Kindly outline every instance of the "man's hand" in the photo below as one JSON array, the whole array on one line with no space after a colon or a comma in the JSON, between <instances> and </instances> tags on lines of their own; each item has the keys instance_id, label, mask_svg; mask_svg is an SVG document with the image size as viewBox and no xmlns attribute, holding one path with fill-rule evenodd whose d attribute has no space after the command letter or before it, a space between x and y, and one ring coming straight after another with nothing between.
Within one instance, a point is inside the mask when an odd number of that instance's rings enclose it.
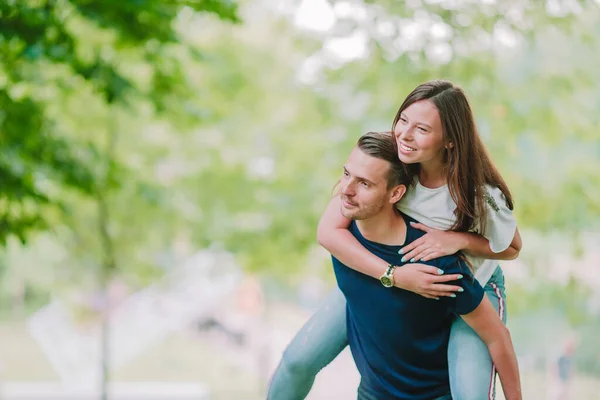
<instances>
[{"instance_id":1,"label":"man's hand","mask_svg":"<svg viewBox=\"0 0 600 400\"><path fill-rule=\"evenodd\" d=\"M399 267L394 270L394 281L396 287L413 292L427 298L438 299L442 296L452 297L456 296L455 292L459 292L463 291L462 287L453 285L443 284L443 282L455 281L462 278L462 275L458 274L443 275L443 271L435 267L422 264L416 263L414 264L409 264Z\"/></svg>"},{"instance_id":2,"label":"man's hand","mask_svg":"<svg viewBox=\"0 0 600 400\"><path fill-rule=\"evenodd\" d=\"M420 223L415 223L411 222L412 227L426 232L426 234L402 248L402 253L405 260L410 262L427 261L440 257L454 254L466 246L465 235L459 232L445 231L432 228Z\"/></svg>"}]
</instances>

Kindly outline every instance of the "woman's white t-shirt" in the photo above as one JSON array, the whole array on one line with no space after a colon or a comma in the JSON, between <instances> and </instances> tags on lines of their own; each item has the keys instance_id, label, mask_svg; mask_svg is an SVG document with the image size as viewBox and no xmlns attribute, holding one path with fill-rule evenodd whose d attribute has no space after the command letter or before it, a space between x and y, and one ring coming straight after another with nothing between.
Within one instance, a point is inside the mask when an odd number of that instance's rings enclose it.
<instances>
[{"instance_id":1,"label":"woman's white t-shirt","mask_svg":"<svg viewBox=\"0 0 600 400\"><path fill-rule=\"evenodd\" d=\"M430 227L443 230L449 230L457 220L454 214L456 205L451 196L447 185L432 189L422 186L417 180L416 184L409 188L397 206L400 211L420 222ZM484 235L489 241L491 250L495 253L500 253L508 248L515 235L517 224L512 212L507 206L505 197L499 188L486 185L487 190L491 198L486 204L488 209ZM497 267L499 261L467 256L475 271L475 276L481 285L485 286Z\"/></svg>"}]
</instances>

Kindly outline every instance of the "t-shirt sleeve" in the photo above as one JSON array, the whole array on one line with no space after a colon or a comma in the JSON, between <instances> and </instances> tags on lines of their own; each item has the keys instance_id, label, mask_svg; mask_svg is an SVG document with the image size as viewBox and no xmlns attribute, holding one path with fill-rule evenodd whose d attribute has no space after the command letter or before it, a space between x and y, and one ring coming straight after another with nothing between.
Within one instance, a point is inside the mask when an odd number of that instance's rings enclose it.
<instances>
[{"instance_id":1,"label":"t-shirt sleeve","mask_svg":"<svg viewBox=\"0 0 600 400\"><path fill-rule=\"evenodd\" d=\"M449 256L440 258L439 268L444 270L444 275L453 274L460 274L464 277L458 280L447 282L447 284L456 285L463 288L464 292L457 292L455 298L447 297L440 297L440 301L443 301L451 311L459 315L463 315L468 314L476 309L482 301L484 294L483 289L479 283L474 277L467 264L455 256Z\"/></svg>"},{"instance_id":2,"label":"t-shirt sleeve","mask_svg":"<svg viewBox=\"0 0 600 400\"><path fill-rule=\"evenodd\" d=\"M489 240L491 250L495 253L499 253L507 249L512 241L516 232L517 224L512 211L507 207L506 198L499 188L486 185L486 190L487 194L484 194L486 202L487 210L485 229L483 236Z\"/></svg>"}]
</instances>

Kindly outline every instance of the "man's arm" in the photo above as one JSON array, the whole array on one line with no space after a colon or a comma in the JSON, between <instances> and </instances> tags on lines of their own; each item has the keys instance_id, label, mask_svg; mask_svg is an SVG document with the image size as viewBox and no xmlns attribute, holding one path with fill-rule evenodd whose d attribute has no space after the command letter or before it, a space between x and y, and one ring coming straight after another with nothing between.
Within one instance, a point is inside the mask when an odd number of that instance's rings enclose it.
<instances>
[{"instance_id":1,"label":"man's arm","mask_svg":"<svg viewBox=\"0 0 600 400\"><path fill-rule=\"evenodd\" d=\"M509 332L501 320L489 299L484 295L483 299L477 308L470 313L461 316L468 325L477 333L488 348L493 362L499 374L506 400L522 400L520 379L517 360L516 356Z\"/></svg>"}]
</instances>

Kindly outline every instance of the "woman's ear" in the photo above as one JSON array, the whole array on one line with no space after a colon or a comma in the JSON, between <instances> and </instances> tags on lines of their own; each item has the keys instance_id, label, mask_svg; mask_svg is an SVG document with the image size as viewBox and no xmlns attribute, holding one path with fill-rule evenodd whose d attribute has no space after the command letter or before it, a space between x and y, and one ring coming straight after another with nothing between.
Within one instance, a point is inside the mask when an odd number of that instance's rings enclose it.
<instances>
[{"instance_id":1,"label":"woman's ear","mask_svg":"<svg viewBox=\"0 0 600 400\"><path fill-rule=\"evenodd\" d=\"M452 149L454 147L454 143L452 142L450 142L446 144L445 147L447 149Z\"/></svg>"},{"instance_id":2,"label":"woman's ear","mask_svg":"<svg viewBox=\"0 0 600 400\"><path fill-rule=\"evenodd\" d=\"M390 203L394 204L398 202L402 198L405 193L407 189L405 185L396 185L392 190L390 199Z\"/></svg>"}]
</instances>

